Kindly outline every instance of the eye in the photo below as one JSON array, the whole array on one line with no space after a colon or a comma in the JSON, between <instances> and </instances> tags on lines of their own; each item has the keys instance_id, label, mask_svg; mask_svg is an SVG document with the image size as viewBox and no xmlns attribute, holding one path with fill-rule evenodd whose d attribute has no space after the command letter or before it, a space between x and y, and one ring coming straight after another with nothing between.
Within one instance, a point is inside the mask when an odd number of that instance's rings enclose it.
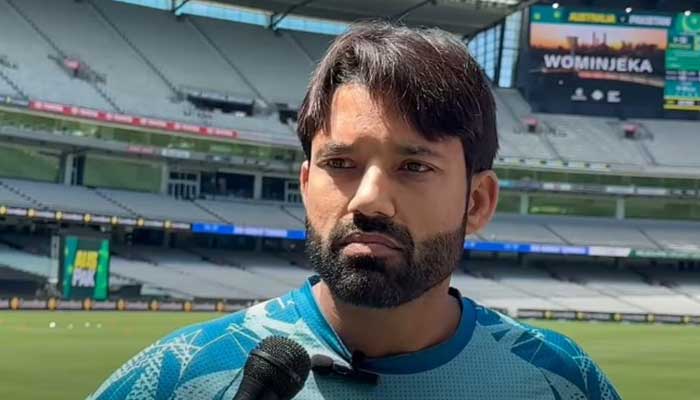
<instances>
[{"instance_id":1,"label":"eye","mask_svg":"<svg viewBox=\"0 0 700 400\"><path fill-rule=\"evenodd\" d=\"M410 161L412 162L407 162L402 165L402 169L412 173L425 173L429 172L433 170L432 168L422 163L416 162Z\"/></svg>"},{"instance_id":2,"label":"eye","mask_svg":"<svg viewBox=\"0 0 700 400\"><path fill-rule=\"evenodd\" d=\"M351 160L339 158L332 158L334 159L329 159L322 162L322 165L328 167L332 169L345 169L352 168L354 165Z\"/></svg>"}]
</instances>

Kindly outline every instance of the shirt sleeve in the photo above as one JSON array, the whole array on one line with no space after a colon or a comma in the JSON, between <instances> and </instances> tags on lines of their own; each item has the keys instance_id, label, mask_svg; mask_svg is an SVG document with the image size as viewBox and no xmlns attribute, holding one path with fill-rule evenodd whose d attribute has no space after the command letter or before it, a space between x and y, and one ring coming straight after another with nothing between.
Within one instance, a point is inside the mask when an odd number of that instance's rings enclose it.
<instances>
[{"instance_id":1,"label":"shirt sleeve","mask_svg":"<svg viewBox=\"0 0 700 400\"><path fill-rule=\"evenodd\" d=\"M154 399L170 399L179 382L183 372L189 365L195 356L208 342L207 324L197 324L177 330L145 348L125 363L103 382L95 392L88 396L88 400Z\"/></svg>"},{"instance_id":2,"label":"shirt sleeve","mask_svg":"<svg viewBox=\"0 0 700 400\"><path fill-rule=\"evenodd\" d=\"M537 363L550 385L553 392L560 398L581 398L581 393L588 400L619 400L621 397L610 380L598 365L580 346L567 336L547 330L541 330L538 335L543 344L533 362Z\"/></svg>"}]
</instances>

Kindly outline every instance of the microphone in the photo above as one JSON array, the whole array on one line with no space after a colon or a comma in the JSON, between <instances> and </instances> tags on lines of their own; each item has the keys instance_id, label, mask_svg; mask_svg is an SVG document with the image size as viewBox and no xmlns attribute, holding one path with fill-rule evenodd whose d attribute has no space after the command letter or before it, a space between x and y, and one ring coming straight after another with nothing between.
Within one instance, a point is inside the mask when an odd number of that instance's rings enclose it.
<instances>
[{"instance_id":1,"label":"microphone","mask_svg":"<svg viewBox=\"0 0 700 400\"><path fill-rule=\"evenodd\" d=\"M374 385L378 383L379 375L366 371L360 370L353 366L348 366L337 363L330 357L322 354L314 354L311 359L311 367L314 372L323 375L333 375L343 379L347 379L359 383Z\"/></svg>"},{"instance_id":2,"label":"microphone","mask_svg":"<svg viewBox=\"0 0 700 400\"><path fill-rule=\"evenodd\" d=\"M311 363L309 355L300 344L288 338L279 336L271 336L262 340L254 350L252 350L245 364L241 383L233 400L290 400L302 389L311 369Z\"/></svg>"}]
</instances>

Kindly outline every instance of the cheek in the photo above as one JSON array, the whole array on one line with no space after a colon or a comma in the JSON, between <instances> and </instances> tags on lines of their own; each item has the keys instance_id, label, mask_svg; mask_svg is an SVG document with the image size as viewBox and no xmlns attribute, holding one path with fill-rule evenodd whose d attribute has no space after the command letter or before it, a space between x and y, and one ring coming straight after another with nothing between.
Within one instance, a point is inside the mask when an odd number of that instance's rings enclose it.
<instances>
[{"instance_id":1,"label":"cheek","mask_svg":"<svg viewBox=\"0 0 700 400\"><path fill-rule=\"evenodd\" d=\"M309 178L308 189L306 201L306 209L308 221L320 235L326 238L330 231L345 213L348 200L341 190L337 187L331 179L321 171L314 171Z\"/></svg>"},{"instance_id":2,"label":"cheek","mask_svg":"<svg viewBox=\"0 0 700 400\"><path fill-rule=\"evenodd\" d=\"M405 208L403 207L406 220L410 222L415 239L419 241L437 234L453 231L460 227L464 216L466 204L466 185L462 186L458 183L451 185L442 185L438 188L423 191L418 195L414 194L404 199Z\"/></svg>"}]
</instances>

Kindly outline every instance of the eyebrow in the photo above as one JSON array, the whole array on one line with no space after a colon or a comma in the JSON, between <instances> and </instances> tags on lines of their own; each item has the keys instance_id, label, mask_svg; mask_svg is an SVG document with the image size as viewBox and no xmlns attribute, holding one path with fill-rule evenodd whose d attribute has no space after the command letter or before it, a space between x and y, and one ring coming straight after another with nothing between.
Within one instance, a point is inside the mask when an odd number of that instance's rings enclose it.
<instances>
[{"instance_id":1,"label":"eyebrow","mask_svg":"<svg viewBox=\"0 0 700 400\"><path fill-rule=\"evenodd\" d=\"M335 156L344 155L353 152L353 146L349 144L339 143L335 142L331 142L326 144L316 153L320 156Z\"/></svg>"},{"instance_id":2,"label":"eyebrow","mask_svg":"<svg viewBox=\"0 0 700 400\"><path fill-rule=\"evenodd\" d=\"M394 145L396 152L404 156L422 156L440 158L445 158L442 154L426 146L414 144L401 144L397 145ZM355 146L351 144L340 143L336 142L329 142L320 149L317 154L319 156L339 156L349 154L355 150Z\"/></svg>"},{"instance_id":3,"label":"eyebrow","mask_svg":"<svg viewBox=\"0 0 700 400\"><path fill-rule=\"evenodd\" d=\"M408 144L410 145L396 145L398 151L401 155L410 156L426 156L430 157L443 158L443 155L426 146Z\"/></svg>"}]
</instances>

